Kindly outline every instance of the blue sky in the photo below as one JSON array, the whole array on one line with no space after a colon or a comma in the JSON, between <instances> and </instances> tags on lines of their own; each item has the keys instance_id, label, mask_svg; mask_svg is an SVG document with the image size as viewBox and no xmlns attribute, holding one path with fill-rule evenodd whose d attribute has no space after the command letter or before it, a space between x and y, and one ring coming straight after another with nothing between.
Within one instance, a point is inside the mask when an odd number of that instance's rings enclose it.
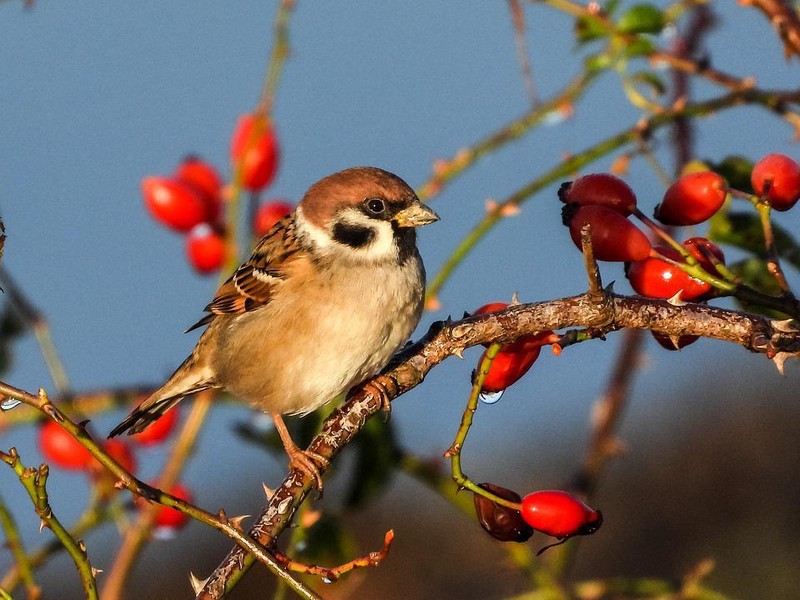
<instances>
[{"instance_id":1,"label":"blue sky","mask_svg":"<svg viewBox=\"0 0 800 600\"><path fill-rule=\"evenodd\" d=\"M4 264L48 318L73 385L77 390L159 382L180 363L197 338L181 332L196 320L215 289L215 280L194 275L183 258L182 239L153 223L143 207L138 186L143 176L170 173L184 154L194 151L227 172L228 140L237 116L256 105L270 45L274 2L162 2L110 3L83 1L37 3L31 11L10 0L0 6L0 211L8 231ZM282 148L281 171L267 194L296 200L319 177L351 165L372 164L396 172L414 186L424 183L436 158L449 157L527 110L506 2L440 2L415 4L347 1L338 3L300 3L290 23L292 50L277 96L274 117ZM501 199L560 160L565 155L636 122L639 113L624 101L614 75L607 75L577 107L575 119L541 129L485 159L433 201L442 221L421 231L420 247L431 275L481 215L486 198ZM424 316L418 336L432 321L519 293L525 302L581 293L585 286L581 260L562 228L554 185L486 238L441 295L442 310ZM516 441L522 434L579 444L553 451L579 456L592 402L600 393L617 344L614 339L568 350L561 358L543 357L530 376L495 406L481 412L475 442L488 465L502 446L495 441L498 426ZM742 378L742 387L755 375L778 385L794 385L796 370L780 382L765 361L755 361L742 350L710 341L679 354L652 351L635 391L640 396L630 414L633 424L668 410L659 402L697 377ZM406 441L423 453L438 454L449 445L468 391L469 373L479 354L472 350L466 361L450 360L397 405L393 415ZM783 64L775 37L754 11L719 2L723 26L708 39L716 67L755 76L763 87L788 87L798 81L797 62ZM800 156L788 126L759 110L742 109L707 120L698 133L698 154L715 158L736 153L757 157L773 150ZM543 6L527 6L529 50L539 91L546 98L579 72L582 53L573 46L571 20ZM15 366L3 377L11 384L31 390L52 385L34 341L28 336L17 348ZM230 448L232 421L249 417L245 408L227 408L213 415L206 444L196 461ZM628 179L644 206L653 207L664 189L645 163L636 161ZM28 446L31 429L0 434L2 445ZM603 266L605 281L617 280L617 291L629 290L618 266ZM249 482L278 478L284 465L273 465ZM121 414L99 419L97 428L106 432ZM785 224L797 228L798 216L786 213ZM257 451L239 449L248 460L259 460ZM717 93L710 86L700 85L700 97ZM611 158L599 162L593 170L607 170ZM201 477L200 467L190 467L189 477ZM669 167L667 146L658 149Z\"/></svg>"}]
</instances>

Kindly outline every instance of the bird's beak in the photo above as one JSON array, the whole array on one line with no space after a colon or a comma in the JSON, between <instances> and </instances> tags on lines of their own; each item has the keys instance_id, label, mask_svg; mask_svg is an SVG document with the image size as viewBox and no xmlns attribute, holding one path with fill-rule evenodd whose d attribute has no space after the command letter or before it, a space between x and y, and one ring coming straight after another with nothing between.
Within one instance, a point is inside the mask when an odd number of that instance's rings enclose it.
<instances>
[{"instance_id":1,"label":"bird's beak","mask_svg":"<svg viewBox=\"0 0 800 600\"><path fill-rule=\"evenodd\" d=\"M431 209L417 200L408 207L395 214L392 220L400 227L417 227L432 223L439 220L438 215Z\"/></svg>"}]
</instances>

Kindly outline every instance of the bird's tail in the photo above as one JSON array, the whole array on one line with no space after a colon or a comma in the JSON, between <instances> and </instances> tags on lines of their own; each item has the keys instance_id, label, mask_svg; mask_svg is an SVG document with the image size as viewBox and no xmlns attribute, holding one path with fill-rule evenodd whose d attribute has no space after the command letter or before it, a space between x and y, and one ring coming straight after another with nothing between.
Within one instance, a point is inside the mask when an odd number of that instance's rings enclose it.
<instances>
[{"instance_id":1,"label":"bird's tail","mask_svg":"<svg viewBox=\"0 0 800 600\"><path fill-rule=\"evenodd\" d=\"M195 359L194 353L182 364L161 388L157 390L140 404L118 425L109 433L108 438L117 436L127 431L129 435L141 432L187 396L200 391L216 387L206 370L194 368L192 363Z\"/></svg>"}]
</instances>

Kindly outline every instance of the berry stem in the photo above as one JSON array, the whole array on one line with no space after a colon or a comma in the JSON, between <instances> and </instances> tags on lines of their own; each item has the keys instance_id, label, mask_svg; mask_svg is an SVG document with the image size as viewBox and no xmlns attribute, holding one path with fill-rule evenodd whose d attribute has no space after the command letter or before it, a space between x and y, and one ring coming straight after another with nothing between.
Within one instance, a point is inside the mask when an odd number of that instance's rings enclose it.
<instances>
[{"instance_id":1,"label":"berry stem","mask_svg":"<svg viewBox=\"0 0 800 600\"><path fill-rule=\"evenodd\" d=\"M756 209L759 215L764 237L765 245L768 256L767 266L770 272L774 277L784 295L790 295L791 291L780 264L779 254L775 243L775 239L771 221L771 207L765 203L760 202L756 205Z\"/></svg>"},{"instance_id":2,"label":"berry stem","mask_svg":"<svg viewBox=\"0 0 800 600\"><path fill-rule=\"evenodd\" d=\"M483 384L489 372L491 365L501 348L502 344L494 343L489 346L479 365L462 419L453 443L445 454L451 461L451 474L453 479L460 488L465 489L485 497L495 503L516 510L521 510L520 504L500 497L480 487L469 479L463 472L461 465L461 452L467 436L471 427Z\"/></svg>"}]
</instances>

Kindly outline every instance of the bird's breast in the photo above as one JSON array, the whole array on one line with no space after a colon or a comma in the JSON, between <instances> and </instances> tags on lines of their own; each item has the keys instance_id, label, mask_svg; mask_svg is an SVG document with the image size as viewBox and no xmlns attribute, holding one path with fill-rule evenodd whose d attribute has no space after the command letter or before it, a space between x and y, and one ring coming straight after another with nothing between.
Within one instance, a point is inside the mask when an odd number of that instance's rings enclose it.
<instances>
[{"instance_id":1,"label":"bird's breast","mask_svg":"<svg viewBox=\"0 0 800 600\"><path fill-rule=\"evenodd\" d=\"M302 413L311 411L379 371L410 336L418 323L422 310L424 290L424 271L418 257L387 269L370 266L354 266L347 269L317 272L314 277L288 277L268 304L250 313L223 318L214 359L218 382L230 392L262 410L283 413Z\"/></svg>"}]
</instances>

